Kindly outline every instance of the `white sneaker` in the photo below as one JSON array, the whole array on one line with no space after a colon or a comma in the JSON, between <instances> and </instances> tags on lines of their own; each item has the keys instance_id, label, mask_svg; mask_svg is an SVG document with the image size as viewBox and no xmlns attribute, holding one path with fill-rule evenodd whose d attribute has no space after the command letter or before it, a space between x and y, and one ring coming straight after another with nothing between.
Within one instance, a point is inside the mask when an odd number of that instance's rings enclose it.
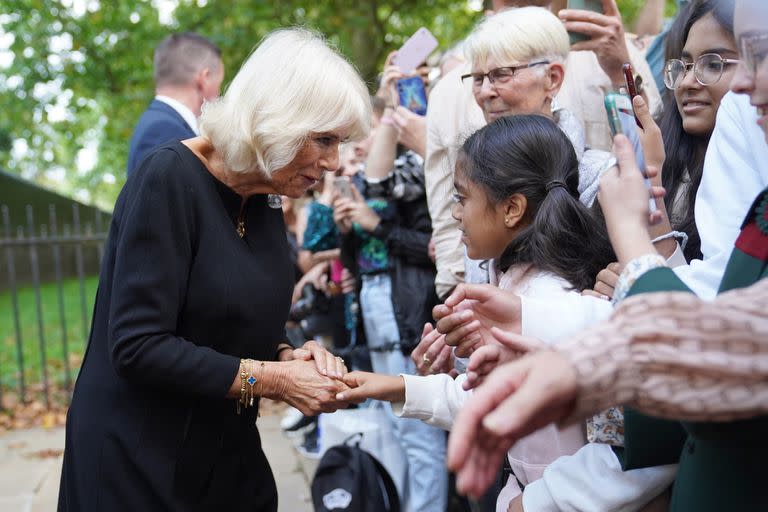
<instances>
[{"instance_id":1,"label":"white sneaker","mask_svg":"<svg viewBox=\"0 0 768 512\"><path fill-rule=\"evenodd\" d=\"M283 415L280 425L282 430L286 430L295 425L304 415L297 409L293 407L289 407L287 411Z\"/></svg>"}]
</instances>

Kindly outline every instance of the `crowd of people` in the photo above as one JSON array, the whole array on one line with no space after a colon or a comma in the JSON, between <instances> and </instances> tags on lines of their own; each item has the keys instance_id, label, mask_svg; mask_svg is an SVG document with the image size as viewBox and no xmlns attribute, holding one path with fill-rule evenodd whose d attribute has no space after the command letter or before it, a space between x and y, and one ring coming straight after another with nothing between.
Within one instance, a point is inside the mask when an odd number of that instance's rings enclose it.
<instances>
[{"instance_id":1,"label":"crowd of people","mask_svg":"<svg viewBox=\"0 0 768 512\"><path fill-rule=\"evenodd\" d=\"M319 453L316 415L382 403L396 443L385 448L403 453L407 472L398 493L403 511L688 511L768 509L768 492L760 480L768 419L768 217L768 4L761 0L693 0L681 3L673 20L661 27L664 2L648 1L640 21L656 20L641 39L626 30L615 0L603 0L601 12L566 8L565 2L498 0L463 42L445 42L442 56L410 71L397 66L397 51L387 56L373 96L349 62L320 35L299 27L273 31L258 45L219 96L225 72L218 47L195 33L173 34L158 45L154 57L156 96L138 122L129 146L126 184L117 201L105 250L89 343L69 411L59 510L277 510L277 489L258 434L259 401L264 397L289 404L282 428L301 435L304 454ZM613 132L605 97L629 95L635 140ZM429 100L426 115L402 105L397 83L413 77L420 79Z\"/></svg>"}]
</instances>

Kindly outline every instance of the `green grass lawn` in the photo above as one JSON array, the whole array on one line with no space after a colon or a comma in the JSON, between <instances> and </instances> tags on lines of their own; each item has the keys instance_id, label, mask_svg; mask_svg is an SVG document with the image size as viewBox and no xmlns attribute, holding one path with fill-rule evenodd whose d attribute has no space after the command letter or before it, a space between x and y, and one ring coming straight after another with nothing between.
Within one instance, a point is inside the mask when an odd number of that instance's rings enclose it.
<instances>
[{"instance_id":1,"label":"green grass lawn","mask_svg":"<svg viewBox=\"0 0 768 512\"><path fill-rule=\"evenodd\" d=\"M45 345L45 362L48 373L49 382L60 389L66 381L64 361L67 357L70 363L71 378L74 382L86 344L98 279L96 276L85 279L86 325L83 325L80 284L76 278L62 282L62 290L68 349L68 355L64 353L58 289L56 282L44 285L40 289ZM28 398L42 390L42 362L35 293L32 286L18 290L19 321L21 328L25 383L28 389ZM18 392L20 377L19 362L11 293L0 293L0 385L4 394Z\"/></svg>"}]
</instances>

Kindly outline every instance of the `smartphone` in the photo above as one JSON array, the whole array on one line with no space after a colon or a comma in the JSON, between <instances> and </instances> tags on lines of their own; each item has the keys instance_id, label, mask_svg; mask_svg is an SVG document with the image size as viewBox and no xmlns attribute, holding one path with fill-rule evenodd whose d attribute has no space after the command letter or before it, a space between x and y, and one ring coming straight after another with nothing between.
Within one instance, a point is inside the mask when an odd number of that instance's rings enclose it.
<instances>
[{"instance_id":1,"label":"smartphone","mask_svg":"<svg viewBox=\"0 0 768 512\"><path fill-rule=\"evenodd\" d=\"M602 0L568 0L567 5L567 9L572 10L587 10L603 14ZM577 32L569 32L570 45L572 45L578 42L589 40L589 36L585 34Z\"/></svg>"},{"instance_id":2,"label":"smartphone","mask_svg":"<svg viewBox=\"0 0 768 512\"><path fill-rule=\"evenodd\" d=\"M397 80L396 87L400 104L415 113L422 116L426 115L427 109L427 96L423 81L418 75Z\"/></svg>"},{"instance_id":3,"label":"smartphone","mask_svg":"<svg viewBox=\"0 0 768 512\"><path fill-rule=\"evenodd\" d=\"M438 46L438 41L427 28L421 27L407 40L398 51L392 62L393 64L398 66L406 74L413 73Z\"/></svg>"},{"instance_id":4,"label":"smartphone","mask_svg":"<svg viewBox=\"0 0 768 512\"><path fill-rule=\"evenodd\" d=\"M644 175L646 185L650 191L651 185L650 179L645 176L646 165L640 137L637 127L630 97L622 93L614 92L610 92L605 95L604 102L612 138L619 134L624 134L629 140L632 145L638 167ZM657 208L655 199L649 197L649 208L650 212L656 212Z\"/></svg>"},{"instance_id":5,"label":"smartphone","mask_svg":"<svg viewBox=\"0 0 768 512\"><path fill-rule=\"evenodd\" d=\"M355 199L351 189L352 184L348 177L343 176L339 176L334 178L334 189L339 192L341 197L345 197L351 199Z\"/></svg>"},{"instance_id":6,"label":"smartphone","mask_svg":"<svg viewBox=\"0 0 768 512\"><path fill-rule=\"evenodd\" d=\"M634 78L634 72L631 63L624 63L622 68L624 75L628 93L629 93L630 101L632 101L638 94ZM636 123L639 128L643 128L642 124L634 112L633 107L632 109L634 118Z\"/></svg>"}]
</instances>

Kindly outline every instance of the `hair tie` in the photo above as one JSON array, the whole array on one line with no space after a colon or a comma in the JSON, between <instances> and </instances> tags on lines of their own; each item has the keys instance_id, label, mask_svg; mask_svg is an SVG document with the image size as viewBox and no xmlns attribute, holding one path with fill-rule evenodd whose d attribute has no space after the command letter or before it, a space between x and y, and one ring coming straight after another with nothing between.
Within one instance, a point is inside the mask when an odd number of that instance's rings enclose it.
<instances>
[{"instance_id":1,"label":"hair tie","mask_svg":"<svg viewBox=\"0 0 768 512\"><path fill-rule=\"evenodd\" d=\"M553 180L546 184L546 189L547 193L551 191L554 188L561 187L567 190L568 190L568 188L565 182L557 180Z\"/></svg>"}]
</instances>

